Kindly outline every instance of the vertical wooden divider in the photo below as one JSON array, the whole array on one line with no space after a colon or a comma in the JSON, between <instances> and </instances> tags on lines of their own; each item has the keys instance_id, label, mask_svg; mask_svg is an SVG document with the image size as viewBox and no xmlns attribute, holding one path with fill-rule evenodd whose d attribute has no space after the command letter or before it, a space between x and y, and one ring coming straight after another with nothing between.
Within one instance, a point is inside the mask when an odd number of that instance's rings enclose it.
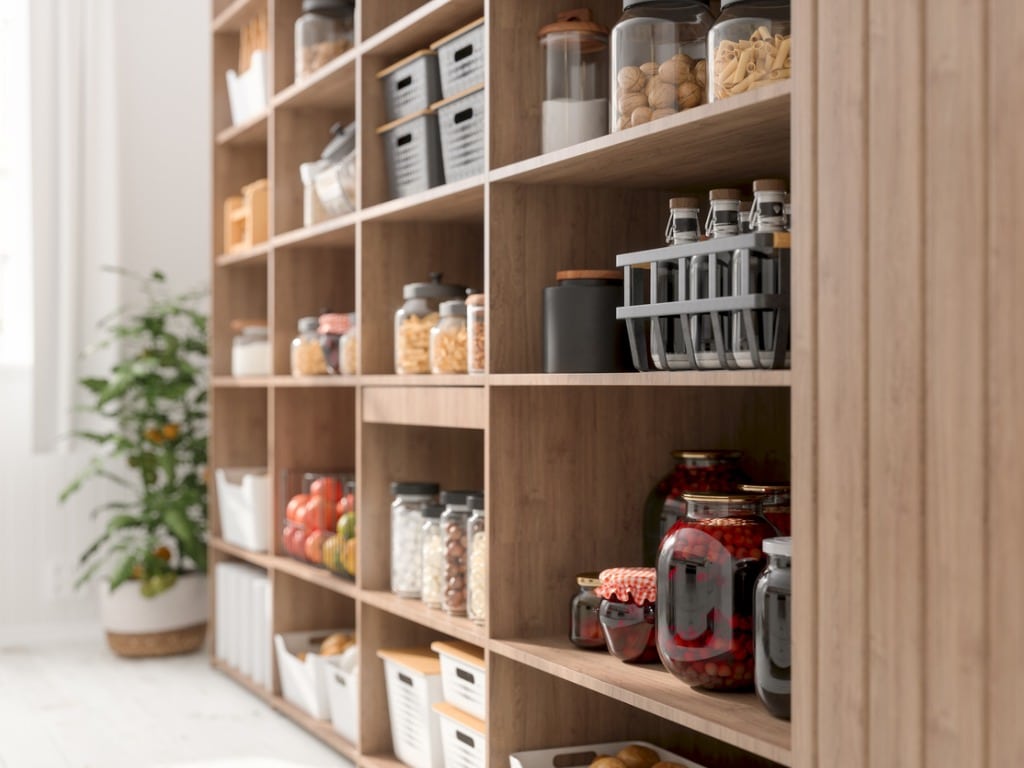
<instances>
[{"instance_id":1,"label":"vertical wooden divider","mask_svg":"<svg viewBox=\"0 0 1024 768\"><path fill-rule=\"evenodd\" d=\"M817 681L818 647L817 639L818 561L817 542L818 514L816 453L818 441L817 342L817 284L818 278L817 187L817 50L818 0L793 0L793 35L802 41L802 66L794 73L791 115L791 187L794 221L799 222L799 237L794 237L791 280L793 297L791 419L792 463L792 529L796 556L794 565L792 747L795 768L814 768L818 765L817 710Z\"/></svg>"},{"instance_id":2,"label":"vertical wooden divider","mask_svg":"<svg viewBox=\"0 0 1024 768\"><path fill-rule=\"evenodd\" d=\"M1024 48L1018 43L1024 26L1024 7L1016 0L990 0L988 20L988 119L987 195L989 235L987 325L987 369L991 371L987 397L989 515L986 592L989 596L987 656L989 660L987 743L990 767L1024 765L1024 730L1020 726L1020 713L1024 711L1024 656L1021 652L1021 639L1024 635L1024 610L1014 597L1016 586L1024 583L1024 562L1019 553L1024 536L1024 521L1020 494L1021 436L1024 432L1024 351L1020 342L1020 330L1024 325L1024 261L1021 257L1021 245L1024 241L1024 219L1020 214L1020 203L1024 196L1024 155L1021 151L1019 126L1024 113Z\"/></svg>"},{"instance_id":3,"label":"vertical wooden divider","mask_svg":"<svg viewBox=\"0 0 1024 768\"><path fill-rule=\"evenodd\" d=\"M868 112L868 238L870 291L868 301L868 382L869 486L867 532L869 551L866 564L868 611L868 749L866 765L896 764L903 768L919 768L923 759L924 632L925 552L924 468L921 459L924 453L924 265L923 90L890 87L895 73L912 82L923 82L924 65L923 1L869 0L868 90L872 97ZM891 34L894 29L906 30L904 35Z\"/></svg>"},{"instance_id":4,"label":"vertical wooden divider","mask_svg":"<svg viewBox=\"0 0 1024 768\"><path fill-rule=\"evenodd\" d=\"M867 766L868 670L867 558L868 554L868 348L867 157L868 69L867 0L851 0L843 3L822 3L818 20L817 49L828 54L817 58L815 100L818 115L815 214L817 221L818 282L816 363L818 385L816 458L818 469L816 490L818 589L814 619L817 625L817 689L812 696L822 715L817 721L818 761L853 766ZM820 708L828 701L827 714Z\"/></svg>"},{"instance_id":5,"label":"vertical wooden divider","mask_svg":"<svg viewBox=\"0 0 1024 768\"><path fill-rule=\"evenodd\" d=\"M988 559L989 473L986 464L987 301L988 201L986 134L988 85L1003 74L987 70L987 1L965 5L957 0L929 0L924 18L925 62L925 302L926 455L924 544L927 581L925 608L925 766L986 765L986 704L990 670L986 656L988 595L984 564Z\"/></svg>"}]
</instances>

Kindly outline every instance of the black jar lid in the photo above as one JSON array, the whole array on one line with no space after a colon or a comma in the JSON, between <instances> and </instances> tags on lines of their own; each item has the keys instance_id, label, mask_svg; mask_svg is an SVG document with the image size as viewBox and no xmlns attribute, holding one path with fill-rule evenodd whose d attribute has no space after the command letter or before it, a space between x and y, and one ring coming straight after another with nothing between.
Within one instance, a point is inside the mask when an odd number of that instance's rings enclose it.
<instances>
[{"instance_id":1,"label":"black jar lid","mask_svg":"<svg viewBox=\"0 0 1024 768\"><path fill-rule=\"evenodd\" d=\"M485 498L483 494L472 494L467 497L466 504L470 509L475 511L484 512L485 508Z\"/></svg>"},{"instance_id":2,"label":"black jar lid","mask_svg":"<svg viewBox=\"0 0 1024 768\"><path fill-rule=\"evenodd\" d=\"M440 488L439 484L431 482L405 481L395 481L391 483L390 488L392 495L409 495L413 496L422 495L435 495L439 492Z\"/></svg>"},{"instance_id":3,"label":"black jar lid","mask_svg":"<svg viewBox=\"0 0 1024 768\"><path fill-rule=\"evenodd\" d=\"M414 283L405 284L403 288L403 299L424 298L433 298L440 299L454 297L465 297L465 286L445 284L441 282L443 274L439 272L433 272L429 274L430 282Z\"/></svg>"},{"instance_id":4,"label":"black jar lid","mask_svg":"<svg viewBox=\"0 0 1024 768\"><path fill-rule=\"evenodd\" d=\"M444 505L438 504L430 504L423 509L422 514L423 518L435 519L440 518L445 509Z\"/></svg>"},{"instance_id":5,"label":"black jar lid","mask_svg":"<svg viewBox=\"0 0 1024 768\"><path fill-rule=\"evenodd\" d=\"M302 13L314 13L320 15L334 17L346 17L354 13L354 4L353 0L303 0L302 5Z\"/></svg>"},{"instance_id":6,"label":"black jar lid","mask_svg":"<svg viewBox=\"0 0 1024 768\"><path fill-rule=\"evenodd\" d=\"M444 505L451 505L463 507L467 507L469 498L476 495L482 495L480 491L476 490L450 490L448 491L443 491L440 496L440 502Z\"/></svg>"}]
</instances>

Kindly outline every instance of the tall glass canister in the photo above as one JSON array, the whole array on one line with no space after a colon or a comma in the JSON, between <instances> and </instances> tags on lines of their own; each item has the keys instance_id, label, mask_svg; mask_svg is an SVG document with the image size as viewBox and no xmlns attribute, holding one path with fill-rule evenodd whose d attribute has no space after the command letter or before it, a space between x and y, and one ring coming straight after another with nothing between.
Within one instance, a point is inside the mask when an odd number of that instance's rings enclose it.
<instances>
[{"instance_id":1,"label":"tall glass canister","mask_svg":"<svg viewBox=\"0 0 1024 768\"><path fill-rule=\"evenodd\" d=\"M774 716L789 720L791 710L791 662L792 540L787 537L765 539L763 546L769 564L757 581L755 595L755 690L760 700Z\"/></svg>"}]
</instances>

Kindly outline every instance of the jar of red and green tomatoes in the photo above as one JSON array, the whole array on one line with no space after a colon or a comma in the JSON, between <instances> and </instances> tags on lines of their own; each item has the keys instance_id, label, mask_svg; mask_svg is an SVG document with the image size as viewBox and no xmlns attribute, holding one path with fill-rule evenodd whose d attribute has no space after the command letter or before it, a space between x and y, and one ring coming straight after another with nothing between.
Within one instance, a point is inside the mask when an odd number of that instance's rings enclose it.
<instances>
[{"instance_id":1,"label":"jar of red and green tomatoes","mask_svg":"<svg viewBox=\"0 0 1024 768\"><path fill-rule=\"evenodd\" d=\"M755 583L765 563L762 547L763 540L775 535L774 529L761 515L762 495L734 492L729 494L685 493L686 515L674 525L661 544L657 567L657 651L667 669L689 685L714 690L747 690L752 688L754 679L753 604Z\"/></svg>"},{"instance_id":2,"label":"jar of red and green tomatoes","mask_svg":"<svg viewBox=\"0 0 1024 768\"><path fill-rule=\"evenodd\" d=\"M688 492L722 492L735 490L744 479L740 464L742 452L730 450L674 450L671 454L676 463L672 471L663 477L649 494L644 504L643 533L643 561L646 566L654 566L662 539L675 522L685 514L685 507L682 501L682 494Z\"/></svg>"}]
</instances>

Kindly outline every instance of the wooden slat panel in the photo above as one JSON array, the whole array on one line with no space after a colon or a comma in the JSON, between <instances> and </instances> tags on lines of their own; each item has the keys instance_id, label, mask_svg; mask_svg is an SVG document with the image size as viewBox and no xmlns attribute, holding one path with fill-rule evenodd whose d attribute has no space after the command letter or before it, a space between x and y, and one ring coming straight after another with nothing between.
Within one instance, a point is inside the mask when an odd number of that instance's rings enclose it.
<instances>
[{"instance_id":1,"label":"wooden slat panel","mask_svg":"<svg viewBox=\"0 0 1024 768\"><path fill-rule=\"evenodd\" d=\"M818 249L817 355L818 389L817 444L817 555L828 584L819 579L816 614L818 641L816 706L829 705L817 724L820 763L867 767L867 626L865 561L867 556L867 235L866 122L868 41L866 23L867 0L852 0L842 3L823 4L818 20L818 47L828 55L818 59L817 207Z\"/></svg>"},{"instance_id":2,"label":"wooden slat panel","mask_svg":"<svg viewBox=\"0 0 1024 768\"><path fill-rule=\"evenodd\" d=\"M985 573L987 500L985 383L987 363L985 257L987 251L986 202L986 92L991 82L986 72L986 35L983 3L965 4L959 0L929 0L925 17L925 85L925 102L926 276L925 353L926 400L925 567L928 574L950 573L950 564L963 564L950 579L930 579L926 591L925 762L929 766L985 765L985 710L987 682Z\"/></svg>"},{"instance_id":3,"label":"wooden slat panel","mask_svg":"<svg viewBox=\"0 0 1024 768\"><path fill-rule=\"evenodd\" d=\"M923 41L920 35L894 34L894 30L920 29L924 4L918 0L893 3L888 0L870 0L869 115L869 234L868 365L869 462L867 593L869 630L868 645L869 746L867 765L895 765L912 768L922 765L924 615L923 464L924 443L923 266L924 189L923 184L923 90L896 87L892 73L901 72L900 81L920 82L923 75Z\"/></svg>"},{"instance_id":4,"label":"wooden slat panel","mask_svg":"<svg viewBox=\"0 0 1024 768\"><path fill-rule=\"evenodd\" d=\"M426 387L420 388L398 387L370 387L364 389L362 395L362 421L373 423L475 429L485 429L488 421L486 392L483 388L463 387Z\"/></svg>"},{"instance_id":5,"label":"wooden slat panel","mask_svg":"<svg viewBox=\"0 0 1024 768\"><path fill-rule=\"evenodd\" d=\"M1024 155L1020 147L1020 122L1024 114L1024 48L1019 44L1024 32L1024 6L1017 0L994 0L990 1L988 41L990 97L988 107L988 208L989 212L988 285L988 436L989 540L987 594L999 601L990 606L988 620L988 654L990 658L987 718L990 767L1024 765L1024 730L1019 725L1024 706L1024 656L1021 652L1021 639L1024 635L1024 603L1011 597L1017 585L1024 583L1024 561L1019 554L1024 535L1024 518L1020 513L1021 436L1024 432L1024 348L1020 341L1020 330L1024 325L1024 259L1020 258L1024 235L1024 218L1020 214L1020 202L1024 197Z\"/></svg>"},{"instance_id":6,"label":"wooden slat panel","mask_svg":"<svg viewBox=\"0 0 1024 768\"><path fill-rule=\"evenodd\" d=\"M794 767L813 768L817 767L817 584L817 477L815 455L817 443L817 369L816 365L817 249L817 0L793 0L793 34L801 43L801 66L796 69L793 80L791 144L792 150L791 193L794 221L799 223L793 249L791 284L793 315L791 338L792 362L792 470L791 481L793 490L792 529L796 559L794 566L792 745Z\"/></svg>"}]
</instances>

